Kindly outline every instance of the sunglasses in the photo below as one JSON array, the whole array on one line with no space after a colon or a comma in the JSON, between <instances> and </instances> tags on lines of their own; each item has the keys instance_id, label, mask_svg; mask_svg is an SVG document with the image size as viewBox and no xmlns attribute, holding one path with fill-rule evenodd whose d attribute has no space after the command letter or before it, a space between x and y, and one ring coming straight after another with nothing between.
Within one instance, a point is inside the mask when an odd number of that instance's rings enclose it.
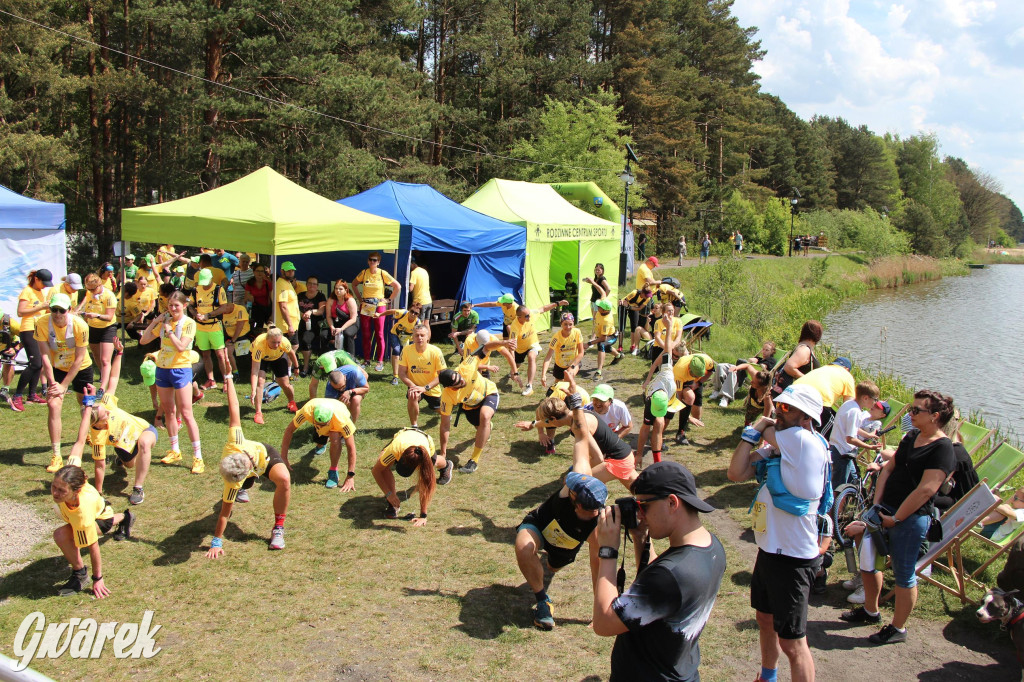
<instances>
[{"instance_id":1,"label":"sunglasses","mask_svg":"<svg viewBox=\"0 0 1024 682\"><path fill-rule=\"evenodd\" d=\"M67 312L67 310L59 307L52 307L49 309L51 313L58 314L63 314Z\"/></svg>"},{"instance_id":2,"label":"sunglasses","mask_svg":"<svg viewBox=\"0 0 1024 682\"><path fill-rule=\"evenodd\" d=\"M791 411L791 407L786 403L780 403L776 402L775 406L780 412L787 413Z\"/></svg>"},{"instance_id":3,"label":"sunglasses","mask_svg":"<svg viewBox=\"0 0 1024 682\"><path fill-rule=\"evenodd\" d=\"M911 406L908 410L910 414L915 415L915 416L922 413L931 413L931 411L925 408L921 408L916 406Z\"/></svg>"},{"instance_id":4,"label":"sunglasses","mask_svg":"<svg viewBox=\"0 0 1024 682\"><path fill-rule=\"evenodd\" d=\"M667 499L670 495L664 495L642 500L635 500L637 504L643 511L647 512L647 505L660 500Z\"/></svg>"},{"instance_id":5,"label":"sunglasses","mask_svg":"<svg viewBox=\"0 0 1024 682\"><path fill-rule=\"evenodd\" d=\"M379 262L379 259L377 258L370 258L369 257L368 262Z\"/></svg>"}]
</instances>

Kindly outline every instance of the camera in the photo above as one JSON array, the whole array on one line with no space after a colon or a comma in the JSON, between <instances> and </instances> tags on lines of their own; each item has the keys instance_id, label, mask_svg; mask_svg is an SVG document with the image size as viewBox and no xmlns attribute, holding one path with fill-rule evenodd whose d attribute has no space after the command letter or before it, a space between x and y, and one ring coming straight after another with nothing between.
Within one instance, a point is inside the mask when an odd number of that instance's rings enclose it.
<instances>
[{"instance_id":1,"label":"camera","mask_svg":"<svg viewBox=\"0 0 1024 682\"><path fill-rule=\"evenodd\" d=\"M637 528L638 524L638 514L639 506L634 498L628 497L615 499L615 503L619 510L622 528L628 531Z\"/></svg>"}]
</instances>

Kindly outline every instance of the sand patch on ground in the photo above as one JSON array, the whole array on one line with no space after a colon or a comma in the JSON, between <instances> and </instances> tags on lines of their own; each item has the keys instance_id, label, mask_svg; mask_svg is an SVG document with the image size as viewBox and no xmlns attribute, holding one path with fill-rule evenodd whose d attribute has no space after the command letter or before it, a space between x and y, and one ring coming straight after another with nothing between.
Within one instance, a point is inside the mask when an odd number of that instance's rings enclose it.
<instances>
[{"instance_id":1,"label":"sand patch on ground","mask_svg":"<svg viewBox=\"0 0 1024 682\"><path fill-rule=\"evenodd\" d=\"M34 546L51 535L55 526L53 522L40 516L33 507L4 499L0 499L0 516L3 520L5 539L0 545L0 576L16 571L27 564L21 560L28 555Z\"/></svg>"}]
</instances>

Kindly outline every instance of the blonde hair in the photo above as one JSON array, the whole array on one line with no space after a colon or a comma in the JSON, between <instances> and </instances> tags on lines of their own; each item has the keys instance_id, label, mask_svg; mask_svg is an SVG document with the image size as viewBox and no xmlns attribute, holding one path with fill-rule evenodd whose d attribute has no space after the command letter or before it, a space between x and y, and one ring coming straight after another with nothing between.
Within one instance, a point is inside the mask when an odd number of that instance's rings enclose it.
<instances>
[{"instance_id":1,"label":"blonde hair","mask_svg":"<svg viewBox=\"0 0 1024 682\"><path fill-rule=\"evenodd\" d=\"M248 475L252 467L252 462L246 454L240 452L236 452L221 459L219 469L222 477L226 482L234 484L244 480Z\"/></svg>"}]
</instances>

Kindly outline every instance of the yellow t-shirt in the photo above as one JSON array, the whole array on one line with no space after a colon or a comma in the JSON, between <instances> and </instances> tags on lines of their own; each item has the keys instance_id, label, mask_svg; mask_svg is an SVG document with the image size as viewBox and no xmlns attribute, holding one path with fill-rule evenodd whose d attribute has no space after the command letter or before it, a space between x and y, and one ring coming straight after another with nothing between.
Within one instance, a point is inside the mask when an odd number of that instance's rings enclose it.
<instances>
[{"instance_id":1,"label":"yellow t-shirt","mask_svg":"<svg viewBox=\"0 0 1024 682\"><path fill-rule=\"evenodd\" d=\"M159 295L157 299L157 314L164 314L168 312L168 296Z\"/></svg>"},{"instance_id":2,"label":"yellow t-shirt","mask_svg":"<svg viewBox=\"0 0 1024 682\"><path fill-rule=\"evenodd\" d=\"M822 396L824 407L834 406L837 400L844 401L851 399L855 396L855 383L851 373L841 366L837 365L826 365L811 371L795 380L793 384L807 385L817 390Z\"/></svg>"},{"instance_id":3,"label":"yellow t-shirt","mask_svg":"<svg viewBox=\"0 0 1024 682\"><path fill-rule=\"evenodd\" d=\"M149 283L149 288L155 290L157 289L160 283L156 273L156 269L143 266L139 266L135 277L141 276L145 276Z\"/></svg>"},{"instance_id":4,"label":"yellow t-shirt","mask_svg":"<svg viewBox=\"0 0 1024 682\"><path fill-rule=\"evenodd\" d=\"M304 293L306 289L304 282L295 281L291 283L283 277L278 277L275 283L273 303L273 318L276 324L283 329L286 327L277 303L282 302L282 293L291 290L294 295L293 297L285 296L285 302L288 303L289 315L293 315L293 320L297 326L299 321L298 302L298 294Z\"/></svg>"},{"instance_id":5,"label":"yellow t-shirt","mask_svg":"<svg viewBox=\"0 0 1024 682\"><path fill-rule=\"evenodd\" d=\"M78 493L78 506L73 509L69 508L65 502L56 505L58 515L67 523L71 525L76 545L79 549L87 547L96 542L98 538L97 520L111 519L114 515L113 509L105 501L96 489L87 482Z\"/></svg>"},{"instance_id":6,"label":"yellow t-shirt","mask_svg":"<svg viewBox=\"0 0 1024 682\"><path fill-rule=\"evenodd\" d=\"M191 352L196 333L196 322L187 316L183 316L177 323L172 320L168 323L174 325L176 335L181 339L189 339L187 348L179 352L175 347L163 325L160 326L160 349L157 356L157 367L165 369L180 369L192 367Z\"/></svg>"},{"instance_id":7,"label":"yellow t-shirt","mask_svg":"<svg viewBox=\"0 0 1024 682\"><path fill-rule=\"evenodd\" d=\"M19 301L26 301L31 305L46 304L51 296L52 288L45 288L38 291L27 285L19 295ZM36 321L44 315L48 314L48 308L44 308L36 312L21 316L23 331L30 331L35 329ZM72 298L73 303L76 299Z\"/></svg>"},{"instance_id":8,"label":"yellow t-shirt","mask_svg":"<svg viewBox=\"0 0 1024 682\"><path fill-rule=\"evenodd\" d=\"M207 315L223 305L228 301L227 294L220 286L214 284L208 287L198 286L193 292L191 297L197 314ZM197 331L212 332L222 329L220 320L207 320L203 322L196 321Z\"/></svg>"},{"instance_id":9,"label":"yellow t-shirt","mask_svg":"<svg viewBox=\"0 0 1024 682\"><path fill-rule=\"evenodd\" d=\"M539 344L539 338L531 317L521 324L517 316L509 325L512 334L516 341L516 353L524 353L534 346Z\"/></svg>"},{"instance_id":10,"label":"yellow t-shirt","mask_svg":"<svg viewBox=\"0 0 1024 682\"><path fill-rule=\"evenodd\" d=\"M411 344L403 348L399 362L400 366L406 367L408 376L416 386L425 386L436 378L441 370L447 368L443 353L436 346L429 344L422 354L417 351L415 345ZM424 394L434 397L441 395L441 387L438 385Z\"/></svg>"},{"instance_id":11,"label":"yellow t-shirt","mask_svg":"<svg viewBox=\"0 0 1024 682\"><path fill-rule=\"evenodd\" d=\"M690 374L690 362L695 357L700 357L704 359L705 363L705 372L714 369L714 362L707 354L699 353L686 355L680 357L673 367L673 375L678 387L681 387L683 383L699 380L706 375L694 376Z\"/></svg>"},{"instance_id":12,"label":"yellow t-shirt","mask_svg":"<svg viewBox=\"0 0 1024 682\"><path fill-rule=\"evenodd\" d=\"M648 279L654 279L652 269L644 262L638 268L636 274L635 285L637 290L641 289Z\"/></svg>"},{"instance_id":13,"label":"yellow t-shirt","mask_svg":"<svg viewBox=\"0 0 1024 682\"><path fill-rule=\"evenodd\" d=\"M144 290L139 290L136 295L140 305L140 310L145 311L152 312L159 291L148 287Z\"/></svg>"},{"instance_id":14,"label":"yellow t-shirt","mask_svg":"<svg viewBox=\"0 0 1024 682\"><path fill-rule=\"evenodd\" d=\"M107 446L130 453L134 450L141 435L150 427L149 423L128 413L116 406L116 398L111 396L112 400L108 401L104 395L104 406L108 412L106 428L91 427L86 441L93 446L93 460L100 461L105 460Z\"/></svg>"},{"instance_id":15,"label":"yellow t-shirt","mask_svg":"<svg viewBox=\"0 0 1024 682\"><path fill-rule=\"evenodd\" d=\"M681 319L677 317L672 317L671 327L668 331L665 322L666 318L664 316L656 321L654 328L654 334L656 338L658 334L664 334L666 344L670 343L674 339L682 338L677 335L682 333L683 324ZM667 346L659 343L658 346L664 348Z\"/></svg>"},{"instance_id":16,"label":"yellow t-shirt","mask_svg":"<svg viewBox=\"0 0 1024 682\"><path fill-rule=\"evenodd\" d=\"M514 303L504 303L500 304L504 315L504 324L510 326L516 318L516 312L519 304Z\"/></svg>"},{"instance_id":17,"label":"yellow t-shirt","mask_svg":"<svg viewBox=\"0 0 1024 682\"><path fill-rule=\"evenodd\" d=\"M110 291L114 293L116 286L116 277L108 277L106 278L101 278L104 287Z\"/></svg>"},{"instance_id":18,"label":"yellow t-shirt","mask_svg":"<svg viewBox=\"0 0 1024 682\"><path fill-rule=\"evenodd\" d=\"M369 298L383 299L385 295L385 286L395 283L394 278L382 269L379 268L375 274L371 273L369 269L365 269L360 272L353 281L353 286L363 284L361 299L371 299Z\"/></svg>"},{"instance_id":19,"label":"yellow t-shirt","mask_svg":"<svg viewBox=\"0 0 1024 682\"><path fill-rule=\"evenodd\" d=\"M616 334L616 329L615 322L612 311L605 311L597 307L594 317L594 334L601 336L609 337Z\"/></svg>"},{"instance_id":20,"label":"yellow t-shirt","mask_svg":"<svg viewBox=\"0 0 1024 682\"><path fill-rule=\"evenodd\" d=\"M414 320L409 314L407 310L398 310L393 315L395 321L392 326L392 331L399 339L403 346L408 345L411 341L411 336L414 328L420 321L418 315Z\"/></svg>"},{"instance_id":21,"label":"yellow t-shirt","mask_svg":"<svg viewBox=\"0 0 1024 682\"><path fill-rule=\"evenodd\" d=\"M18 343L18 337L21 330L21 325L19 319L11 315L10 320L11 345L14 345ZM10 346L5 343L0 343L0 352L6 349Z\"/></svg>"},{"instance_id":22,"label":"yellow t-shirt","mask_svg":"<svg viewBox=\"0 0 1024 682\"><path fill-rule=\"evenodd\" d=\"M286 321L280 313L280 305L275 309L275 313L281 318L279 326L283 329L297 329L300 321L300 313L298 303L298 297L295 291L288 287L281 287L280 291L277 297L277 304L284 303L286 307L288 318Z\"/></svg>"},{"instance_id":23,"label":"yellow t-shirt","mask_svg":"<svg viewBox=\"0 0 1024 682\"><path fill-rule=\"evenodd\" d=\"M489 395L498 393L496 386L492 381L482 376L477 369L482 359L476 356L470 356L459 365L457 371L465 380L465 386L459 388L449 387L442 390L440 414L451 416L456 405L462 404L464 408L475 408Z\"/></svg>"},{"instance_id":24,"label":"yellow t-shirt","mask_svg":"<svg viewBox=\"0 0 1024 682\"><path fill-rule=\"evenodd\" d=\"M660 284L654 294L661 303L671 303L678 300L682 301L684 297L681 291L667 284Z\"/></svg>"},{"instance_id":25,"label":"yellow t-shirt","mask_svg":"<svg viewBox=\"0 0 1024 682\"><path fill-rule=\"evenodd\" d=\"M248 478L258 477L266 473L269 462L266 446L262 443L245 439L241 427L230 427L228 437L222 452L222 458L237 453L243 453L255 460L256 465L246 478L236 483L231 483L225 480L222 498L223 502L234 503L238 492Z\"/></svg>"},{"instance_id":26,"label":"yellow t-shirt","mask_svg":"<svg viewBox=\"0 0 1024 682\"><path fill-rule=\"evenodd\" d=\"M382 450L378 461L385 467L393 466L408 448L418 446L424 448L430 456L435 452L435 446L431 437L418 429L404 428L395 434L391 442Z\"/></svg>"},{"instance_id":27,"label":"yellow t-shirt","mask_svg":"<svg viewBox=\"0 0 1024 682\"><path fill-rule=\"evenodd\" d=\"M287 338L282 337L280 344L277 348L271 348L268 343L267 334L263 333L256 338L249 347L253 363L258 363L263 360L272 361L277 360L287 353L291 353L292 345Z\"/></svg>"},{"instance_id":28,"label":"yellow t-shirt","mask_svg":"<svg viewBox=\"0 0 1024 682\"><path fill-rule=\"evenodd\" d=\"M104 288L98 296L90 292L86 292L83 312L88 313L105 314L108 309L116 310L118 304L116 295L111 290ZM88 326L95 328L105 328L116 324L116 318L106 321L96 318L91 318L87 320Z\"/></svg>"},{"instance_id":29,"label":"yellow t-shirt","mask_svg":"<svg viewBox=\"0 0 1024 682\"><path fill-rule=\"evenodd\" d=\"M292 423L297 428L306 423L312 424L318 435L323 436L328 435L332 432L336 432L347 438L355 433L356 428L351 420L349 411L343 403L334 399L316 398L308 401L296 414ZM324 405L328 406L333 413L330 421L323 425L316 424L314 414L317 407Z\"/></svg>"},{"instance_id":30,"label":"yellow t-shirt","mask_svg":"<svg viewBox=\"0 0 1024 682\"><path fill-rule=\"evenodd\" d=\"M117 311L118 323L125 324L135 321L143 310L140 296L142 292L138 292L135 296L125 297L122 294L121 305Z\"/></svg>"},{"instance_id":31,"label":"yellow t-shirt","mask_svg":"<svg viewBox=\"0 0 1024 682\"><path fill-rule=\"evenodd\" d=\"M250 321L250 316L245 306L240 304L235 304L231 312L224 314L222 321L224 325L224 330L226 338L234 338L236 331L236 325L241 325L241 330L238 332L239 336L247 334L251 330Z\"/></svg>"},{"instance_id":32,"label":"yellow t-shirt","mask_svg":"<svg viewBox=\"0 0 1024 682\"><path fill-rule=\"evenodd\" d=\"M549 396L557 398L564 401L568 394L569 384L566 380L555 384L549 391ZM580 396L583 402L583 406L587 406L591 404L591 398L587 391L581 386L577 384L577 392Z\"/></svg>"},{"instance_id":33,"label":"yellow t-shirt","mask_svg":"<svg viewBox=\"0 0 1024 682\"><path fill-rule=\"evenodd\" d=\"M463 346L462 360L464 360L469 357L480 348L479 338L476 332L473 332L466 337ZM490 364L491 351L486 351L482 360L482 364Z\"/></svg>"},{"instance_id":34,"label":"yellow t-shirt","mask_svg":"<svg viewBox=\"0 0 1024 682\"><path fill-rule=\"evenodd\" d=\"M411 296L411 302L426 305L430 304L432 300L429 289L429 275L423 267L418 267L409 274L409 284Z\"/></svg>"},{"instance_id":35,"label":"yellow t-shirt","mask_svg":"<svg viewBox=\"0 0 1024 682\"><path fill-rule=\"evenodd\" d=\"M48 350L53 367L62 371L67 372L73 365L77 347L88 348L89 327L82 318L75 316L69 316L70 324L62 328L53 327L52 316L48 314L36 320L34 335L35 340ZM80 370L93 366L87 349Z\"/></svg>"},{"instance_id":36,"label":"yellow t-shirt","mask_svg":"<svg viewBox=\"0 0 1024 682\"><path fill-rule=\"evenodd\" d=\"M549 348L554 350L554 360L557 365L562 368L568 368L579 352L579 348L583 341L581 332L577 327L573 327L568 337L563 335L561 328L553 335L549 344Z\"/></svg>"}]
</instances>

